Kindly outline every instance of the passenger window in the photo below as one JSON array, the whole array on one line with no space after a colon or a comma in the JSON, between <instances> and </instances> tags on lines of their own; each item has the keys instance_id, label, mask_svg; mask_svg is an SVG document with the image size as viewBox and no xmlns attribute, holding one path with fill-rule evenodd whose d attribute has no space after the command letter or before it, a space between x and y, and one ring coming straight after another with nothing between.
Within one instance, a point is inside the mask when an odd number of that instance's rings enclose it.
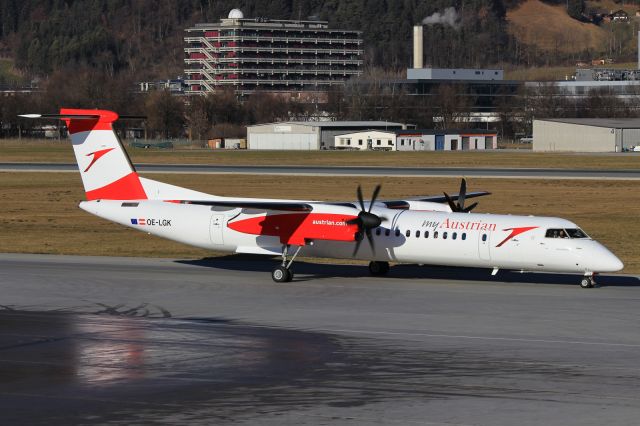
<instances>
[{"instance_id":1,"label":"passenger window","mask_svg":"<svg viewBox=\"0 0 640 426\"><path fill-rule=\"evenodd\" d=\"M457 239L457 234L455 231L452 235L452 239L455 240Z\"/></svg>"},{"instance_id":2,"label":"passenger window","mask_svg":"<svg viewBox=\"0 0 640 426\"><path fill-rule=\"evenodd\" d=\"M389 236L390 234L390 229L386 229L385 232L385 236Z\"/></svg>"},{"instance_id":3,"label":"passenger window","mask_svg":"<svg viewBox=\"0 0 640 426\"><path fill-rule=\"evenodd\" d=\"M397 229L395 231L395 236L398 237L400 236L400 231L401 230Z\"/></svg>"},{"instance_id":4,"label":"passenger window","mask_svg":"<svg viewBox=\"0 0 640 426\"><path fill-rule=\"evenodd\" d=\"M407 237L410 237L411 231L409 230L408 229L405 233L406 238Z\"/></svg>"},{"instance_id":5,"label":"passenger window","mask_svg":"<svg viewBox=\"0 0 640 426\"><path fill-rule=\"evenodd\" d=\"M447 239L448 232L447 234L446 230L444 233L443 231L443 237L442 235L443 239Z\"/></svg>"},{"instance_id":6,"label":"passenger window","mask_svg":"<svg viewBox=\"0 0 640 426\"><path fill-rule=\"evenodd\" d=\"M438 233L436 230L433 234L433 238L436 239L438 238Z\"/></svg>"},{"instance_id":7,"label":"passenger window","mask_svg":"<svg viewBox=\"0 0 640 426\"><path fill-rule=\"evenodd\" d=\"M482 240L484 243L487 239L487 236L488 235L484 234L482 236Z\"/></svg>"},{"instance_id":8,"label":"passenger window","mask_svg":"<svg viewBox=\"0 0 640 426\"><path fill-rule=\"evenodd\" d=\"M419 238L420 236L420 232L418 229L415 234L416 238Z\"/></svg>"},{"instance_id":9,"label":"passenger window","mask_svg":"<svg viewBox=\"0 0 640 426\"><path fill-rule=\"evenodd\" d=\"M381 235L381 230L382 229L378 228L376 230L376 235L379 236Z\"/></svg>"},{"instance_id":10,"label":"passenger window","mask_svg":"<svg viewBox=\"0 0 640 426\"><path fill-rule=\"evenodd\" d=\"M463 233L461 236L462 241L463 240L466 240L466 233Z\"/></svg>"},{"instance_id":11,"label":"passenger window","mask_svg":"<svg viewBox=\"0 0 640 426\"><path fill-rule=\"evenodd\" d=\"M429 231L424 231L424 238L428 238L429 236Z\"/></svg>"}]
</instances>

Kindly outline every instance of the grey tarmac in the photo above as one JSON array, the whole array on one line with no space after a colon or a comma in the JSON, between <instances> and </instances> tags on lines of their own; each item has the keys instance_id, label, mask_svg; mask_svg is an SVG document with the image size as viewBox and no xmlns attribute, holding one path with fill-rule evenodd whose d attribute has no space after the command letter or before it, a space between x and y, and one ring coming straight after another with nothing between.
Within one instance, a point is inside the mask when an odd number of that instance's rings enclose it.
<instances>
[{"instance_id":1,"label":"grey tarmac","mask_svg":"<svg viewBox=\"0 0 640 426\"><path fill-rule=\"evenodd\" d=\"M493 278L488 270L393 265L388 277L371 278L365 265L317 264L303 260L294 264L295 281L276 285L269 276L276 259L234 255L207 259L156 259L0 254L0 407L3 423L54 424L129 424L154 423L296 425L336 424L459 425L636 425L640 416L640 280L634 276L614 275L600 277L600 288L585 290L578 287L578 276L555 274L522 274L501 271Z\"/></svg>"},{"instance_id":2,"label":"grey tarmac","mask_svg":"<svg viewBox=\"0 0 640 426\"><path fill-rule=\"evenodd\" d=\"M540 179L623 180L640 180L640 169L568 169L546 168L497 168L433 167L424 168L406 167L358 166L233 166L186 164L145 164L135 164L137 171L144 173L224 174L259 174L264 175L359 176L434 177L452 177L503 178ZM0 171L9 172L78 172L77 165L73 163L0 163Z\"/></svg>"}]
</instances>

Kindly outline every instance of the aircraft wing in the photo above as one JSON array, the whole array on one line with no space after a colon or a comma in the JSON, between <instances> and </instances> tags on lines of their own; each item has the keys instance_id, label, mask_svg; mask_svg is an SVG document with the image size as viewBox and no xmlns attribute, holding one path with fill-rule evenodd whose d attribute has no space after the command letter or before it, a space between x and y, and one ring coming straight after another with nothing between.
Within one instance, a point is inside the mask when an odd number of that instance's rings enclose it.
<instances>
[{"instance_id":1,"label":"aircraft wing","mask_svg":"<svg viewBox=\"0 0 640 426\"><path fill-rule=\"evenodd\" d=\"M288 202L266 201L242 201L240 200L236 201L232 200L226 201L208 201L179 201L182 203L201 205L205 205L215 207L220 207L239 208L263 210L289 211L296 212L310 212L314 209L311 204L300 202Z\"/></svg>"},{"instance_id":2,"label":"aircraft wing","mask_svg":"<svg viewBox=\"0 0 640 426\"><path fill-rule=\"evenodd\" d=\"M443 203L447 202L445 195L433 195L435 196L415 197L409 198L405 200L391 200L379 201L387 206L387 208L394 209L409 209L409 201L421 201ZM485 191L477 191L465 194L465 199L474 198L489 195L492 193ZM449 196L453 201L457 201L459 198L459 194L453 194Z\"/></svg>"}]
</instances>

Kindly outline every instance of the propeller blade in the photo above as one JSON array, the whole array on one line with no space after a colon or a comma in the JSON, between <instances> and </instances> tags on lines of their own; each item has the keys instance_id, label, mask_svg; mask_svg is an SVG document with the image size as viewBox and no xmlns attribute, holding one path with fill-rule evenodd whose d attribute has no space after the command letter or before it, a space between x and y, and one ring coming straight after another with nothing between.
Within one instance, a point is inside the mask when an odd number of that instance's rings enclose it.
<instances>
[{"instance_id":1,"label":"propeller blade","mask_svg":"<svg viewBox=\"0 0 640 426\"><path fill-rule=\"evenodd\" d=\"M362 211L365 211L365 207L362 194L361 186L359 185L357 189L357 197Z\"/></svg>"},{"instance_id":2,"label":"propeller blade","mask_svg":"<svg viewBox=\"0 0 640 426\"><path fill-rule=\"evenodd\" d=\"M469 206L468 207L463 209L462 212L468 213L475 208L478 204L478 202L475 202Z\"/></svg>"},{"instance_id":3,"label":"propeller blade","mask_svg":"<svg viewBox=\"0 0 640 426\"><path fill-rule=\"evenodd\" d=\"M458 198L458 206L461 211L465 210L464 209L464 204L466 196L466 179L462 178L459 195Z\"/></svg>"},{"instance_id":4,"label":"propeller blade","mask_svg":"<svg viewBox=\"0 0 640 426\"><path fill-rule=\"evenodd\" d=\"M381 189L381 185L379 183L375 188L373 193L371 201L368 212L370 212L372 208L372 207L376 200L378 196Z\"/></svg>"},{"instance_id":5,"label":"propeller blade","mask_svg":"<svg viewBox=\"0 0 640 426\"><path fill-rule=\"evenodd\" d=\"M458 211L458 207L453 201L449 195L445 192L443 192L444 195L453 213Z\"/></svg>"},{"instance_id":6,"label":"propeller blade","mask_svg":"<svg viewBox=\"0 0 640 426\"><path fill-rule=\"evenodd\" d=\"M375 254L375 245L373 237L370 229L367 229L365 233L371 247L373 253Z\"/></svg>"},{"instance_id":7,"label":"propeller blade","mask_svg":"<svg viewBox=\"0 0 640 426\"><path fill-rule=\"evenodd\" d=\"M362 240L363 239L356 239L356 244L354 250L352 254L352 257L355 257L357 254L359 250Z\"/></svg>"}]
</instances>

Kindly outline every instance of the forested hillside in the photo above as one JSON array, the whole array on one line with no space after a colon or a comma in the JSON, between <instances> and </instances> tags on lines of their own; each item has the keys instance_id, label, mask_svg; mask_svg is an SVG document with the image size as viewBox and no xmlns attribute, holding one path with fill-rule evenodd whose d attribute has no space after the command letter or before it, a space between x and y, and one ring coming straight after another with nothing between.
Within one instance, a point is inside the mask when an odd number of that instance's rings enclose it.
<instances>
[{"instance_id":1,"label":"forested hillside","mask_svg":"<svg viewBox=\"0 0 640 426\"><path fill-rule=\"evenodd\" d=\"M268 0L257 2L242 0L81 0L1 0L0 5L0 57L13 59L16 68L34 75L48 75L53 71L69 66L85 65L102 70L110 75L125 72L139 78L165 78L182 73L182 29L196 22L217 21L235 7L242 9L247 17L261 16L282 19L307 19L311 17L328 20L332 27L354 28L364 32L367 65L400 70L408 66L411 58L411 27L433 14L454 6L456 15L454 25L434 23L425 27L425 53L427 63L436 66L484 66L503 63L517 63L523 55L523 46L515 49L516 41L507 29L506 12L518 4L517 0L304 0Z\"/></svg>"},{"instance_id":2,"label":"forested hillside","mask_svg":"<svg viewBox=\"0 0 640 426\"><path fill-rule=\"evenodd\" d=\"M383 68L388 71L401 71L411 64L411 26L425 22L425 58L428 65L448 67L503 66L566 65L577 59L585 59L600 54L632 56L636 48L622 45L634 43L634 37L627 35L625 41L611 30L602 30L593 24L581 23L588 9L617 7L616 0L545 0L546 7L535 7L536 0L268 0L258 2L242 0L0 0L0 58L6 71L12 63L14 69L28 77L49 75L58 70L85 66L109 75L124 74L133 79L167 78L181 74L183 66L182 41L184 28L197 22L216 22L233 8L241 8L247 17L267 17L277 19L328 19L330 26L363 30L367 66ZM617 52L607 47L607 39L581 40L586 37L571 29L580 25L589 34L613 37L619 48ZM618 28L632 35L637 25L635 19L633 25ZM632 11L638 1L633 0L621 5ZM440 14L452 7L448 21ZM555 43L554 49L545 49L544 43ZM547 24L556 26L550 33ZM559 32L566 27L566 37ZM3 72L0 68L0 84Z\"/></svg>"}]
</instances>

